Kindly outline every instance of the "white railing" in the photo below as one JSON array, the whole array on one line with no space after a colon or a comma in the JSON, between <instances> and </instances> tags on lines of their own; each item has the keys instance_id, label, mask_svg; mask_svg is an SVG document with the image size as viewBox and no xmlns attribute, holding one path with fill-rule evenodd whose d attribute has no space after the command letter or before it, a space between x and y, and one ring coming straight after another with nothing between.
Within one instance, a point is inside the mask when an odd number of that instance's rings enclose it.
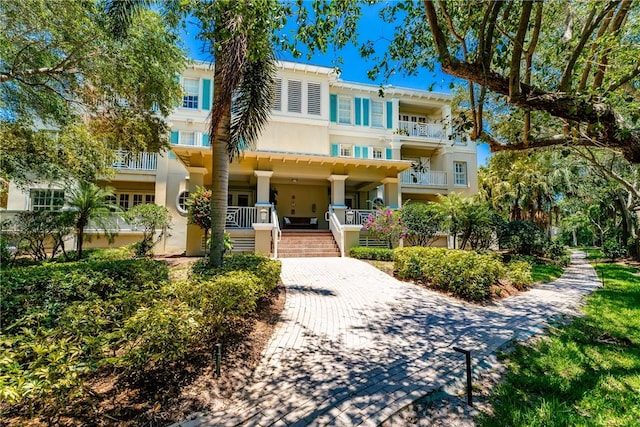
<instances>
[{"instance_id":1,"label":"white railing","mask_svg":"<svg viewBox=\"0 0 640 427\"><path fill-rule=\"evenodd\" d=\"M116 150L117 159L113 164L114 169L125 170L138 170L153 171L157 170L158 158L157 153L149 153L145 152L134 154L124 150Z\"/></svg>"},{"instance_id":2,"label":"white railing","mask_svg":"<svg viewBox=\"0 0 640 427\"><path fill-rule=\"evenodd\" d=\"M252 229L252 224L258 222L259 215L258 208L254 207L227 207L226 220L225 228L242 229Z\"/></svg>"},{"instance_id":3,"label":"white railing","mask_svg":"<svg viewBox=\"0 0 640 427\"><path fill-rule=\"evenodd\" d=\"M337 216L330 206L328 214L329 226L331 231L338 246L340 250L341 257L345 257L344 244L344 234L343 227L340 222Z\"/></svg>"},{"instance_id":4,"label":"white railing","mask_svg":"<svg viewBox=\"0 0 640 427\"><path fill-rule=\"evenodd\" d=\"M278 257L278 244L280 240L281 236L281 230L279 226L279 222L276 210L272 207L271 214L271 221L274 227L272 230L273 252L273 257L276 258Z\"/></svg>"},{"instance_id":5,"label":"white railing","mask_svg":"<svg viewBox=\"0 0 640 427\"><path fill-rule=\"evenodd\" d=\"M117 232L143 232L142 227L131 225L126 222L123 217L118 215L115 215L103 222L106 227L100 226L94 222L90 222L85 229L85 233L101 233L106 230L106 231Z\"/></svg>"},{"instance_id":6,"label":"white railing","mask_svg":"<svg viewBox=\"0 0 640 427\"><path fill-rule=\"evenodd\" d=\"M401 183L404 184L416 185L435 186L447 186L447 173L443 171L439 171L419 172L410 169L402 172L401 175Z\"/></svg>"},{"instance_id":7,"label":"white railing","mask_svg":"<svg viewBox=\"0 0 640 427\"><path fill-rule=\"evenodd\" d=\"M406 121L399 121L399 133L412 137L422 137L436 139L442 139L446 137L446 132L444 127L442 124L410 122Z\"/></svg>"},{"instance_id":8,"label":"white railing","mask_svg":"<svg viewBox=\"0 0 640 427\"><path fill-rule=\"evenodd\" d=\"M376 210L363 210L355 209L351 211L355 212L354 213L354 219L353 224L356 225L364 225L370 216L373 215L374 217L378 214Z\"/></svg>"}]
</instances>

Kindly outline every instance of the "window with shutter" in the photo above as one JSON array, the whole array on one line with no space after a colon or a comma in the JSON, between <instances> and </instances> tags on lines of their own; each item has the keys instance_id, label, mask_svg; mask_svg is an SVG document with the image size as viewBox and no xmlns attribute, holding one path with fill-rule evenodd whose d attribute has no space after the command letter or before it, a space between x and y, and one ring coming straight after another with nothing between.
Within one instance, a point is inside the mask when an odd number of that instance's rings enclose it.
<instances>
[{"instance_id":1,"label":"window with shutter","mask_svg":"<svg viewBox=\"0 0 640 427\"><path fill-rule=\"evenodd\" d=\"M301 107L301 103L302 81L290 80L288 82L288 112L298 113L302 113Z\"/></svg>"},{"instance_id":2,"label":"window with shutter","mask_svg":"<svg viewBox=\"0 0 640 427\"><path fill-rule=\"evenodd\" d=\"M371 123L372 127L376 127L380 128L384 127L383 116L384 118L384 113L383 102L375 101L371 101Z\"/></svg>"},{"instance_id":3,"label":"window with shutter","mask_svg":"<svg viewBox=\"0 0 640 427\"><path fill-rule=\"evenodd\" d=\"M307 113L310 115L321 115L321 85L318 83L309 82L307 86L308 92L308 100Z\"/></svg>"},{"instance_id":4,"label":"window with shutter","mask_svg":"<svg viewBox=\"0 0 640 427\"><path fill-rule=\"evenodd\" d=\"M348 97L344 97L340 96L338 99L338 123L343 124L352 124L352 98Z\"/></svg>"},{"instance_id":5,"label":"window with shutter","mask_svg":"<svg viewBox=\"0 0 640 427\"><path fill-rule=\"evenodd\" d=\"M277 78L274 87L273 101L272 105L272 109L276 111L282 111L282 101L281 97L282 93L282 79Z\"/></svg>"},{"instance_id":6,"label":"window with shutter","mask_svg":"<svg viewBox=\"0 0 640 427\"><path fill-rule=\"evenodd\" d=\"M182 108L196 109L198 108L199 86L199 80L195 79L185 78L183 81L183 101Z\"/></svg>"},{"instance_id":7,"label":"window with shutter","mask_svg":"<svg viewBox=\"0 0 640 427\"><path fill-rule=\"evenodd\" d=\"M193 132L182 132L181 130L180 135L180 145L187 145L191 146L195 145L195 133Z\"/></svg>"}]
</instances>

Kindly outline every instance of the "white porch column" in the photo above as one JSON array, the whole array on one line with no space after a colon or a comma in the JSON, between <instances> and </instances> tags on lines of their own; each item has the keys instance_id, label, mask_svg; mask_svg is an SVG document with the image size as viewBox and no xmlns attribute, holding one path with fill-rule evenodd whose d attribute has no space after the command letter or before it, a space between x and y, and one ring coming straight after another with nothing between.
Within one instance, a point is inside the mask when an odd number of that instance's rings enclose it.
<instances>
[{"instance_id":1,"label":"white porch column","mask_svg":"<svg viewBox=\"0 0 640 427\"><path fill-rule=\"evenodd\" d=\"M398 177L388 177L381 180L384 185L384 200L387 206L391 208L399 208L401 204L400 196L399 187L398 183L399 181Z\"/></svg>"},{"instance_id":2,"label":"white porch column","mask_svg":"<svg viewBox=\"0 0 640 427\"><path fill-rule=\"evenodd\" d=\"M345 201L345 182L349 175L330 175L328 179L331 183L331 204L337 216L341 223L345 224L345 212L346 208Z\"/></svg>"},{"instance_id":3,"label":"white porch column","mask_svg":"<svg viewBox=\"0 0 640 427\"><path fill-rule=\"evenodd\" d=\"M256 206L266 205L270 204L269 198L270 192L270 179L273 175L273 171L254 170L254 174L257 178L257 195Z\"/></svg>"},{"instance_id":4,"label":"white porch column","mask_svg":"<svg viewBox=\"0 0 640 427\"><path fill-rule=\"evenodd\" d=\"M390 144L391 145L392 153L392 158L395 160L400 160L401 158L401 148L403 144L398 140L394 140L400 138L396 137Z\"/></svg>"},{"instance_id":5,"label":"white porch column","mask_svg":"<svg viewBox=\"0 0 640 427\"><path fill-rule=\"evenodd\" d=\"M201 246L201 240L205 232L198 226L194 224L187 224L186 249L186 256L192 256L203 255L204 253ZM188 190L192 195L197 189L197 187L204 187L204 176L207 172L207 168L195 167L187 168L189 175Z\"/></svg>"}]
</instances>

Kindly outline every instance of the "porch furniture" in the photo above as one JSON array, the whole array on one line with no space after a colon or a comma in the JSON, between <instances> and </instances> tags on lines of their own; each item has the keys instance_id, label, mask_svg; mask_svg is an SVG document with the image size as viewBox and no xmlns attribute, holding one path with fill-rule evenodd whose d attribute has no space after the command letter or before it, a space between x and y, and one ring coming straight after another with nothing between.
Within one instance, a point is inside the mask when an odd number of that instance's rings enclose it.
<instances>
[{"instance_id":1,"label":"porch furniture","mask_svg":"<svg viewBox=\"0 0 640 427\"><path fill-rule=\"evenodd\" d=\"M283 219L283 229L318 229L318 221L317 217L289 217L285 216Z\"/></svg>"}]
</instances>

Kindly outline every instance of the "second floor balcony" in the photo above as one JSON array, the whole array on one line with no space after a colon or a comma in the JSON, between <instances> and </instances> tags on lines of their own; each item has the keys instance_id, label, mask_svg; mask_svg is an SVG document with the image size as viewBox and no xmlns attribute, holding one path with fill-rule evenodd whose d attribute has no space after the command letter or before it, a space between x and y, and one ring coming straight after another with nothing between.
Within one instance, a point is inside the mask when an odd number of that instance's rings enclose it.
<instances>
[{"instance_id":1,"label":"second floor balcony","mask_svg":"<svg viewBox=\"0 0 640 427\"><path fill-rule=\"evenodd\" d=\"M158 163L158 153L149 153L145 152L139 153L134 153L124 150L116 150L116 160L113 164L114 169L125 171L129 170L148 171L156 171Z\"/></svg>"},{"instance_id":2,"label":"second floor balcony","mask_svg":"<svg viewBox=\"0 0 640 427\"><path fill-rule=\"evenodd\" d=\"M406 121L399 121L399 128L397 132L398 134L411 137L434 139L440 140L446 138L446 129L441 123L429 123Z\"/></svg>"},{"instance_id":3,"label":"second floor balcony","mask_svg":"<svg viewBox=\"0 0 640 427\"><path fill-rule=\"evenodd\" d=\"M400 176L402 185L410 185L436 187L447 187L447 173L443 171L431 171L419 172L412 169L409 169L402 172Z\"/></svg>"}]
</instances>

